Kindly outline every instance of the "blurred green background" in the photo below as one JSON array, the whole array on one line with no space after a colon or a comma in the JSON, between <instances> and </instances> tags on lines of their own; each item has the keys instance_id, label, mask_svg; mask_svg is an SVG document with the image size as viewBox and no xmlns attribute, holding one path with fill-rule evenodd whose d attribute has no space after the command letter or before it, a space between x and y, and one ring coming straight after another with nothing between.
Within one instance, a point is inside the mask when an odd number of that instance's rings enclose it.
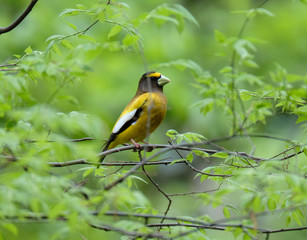
<instances>
[{"instance_id":1,"label":"blurred green background","mask_svg":"<svg viewBox=\"0 0 307 240\"><path fill-rule=\"evenodd\" d=\"M246 16L236 12L258 6L263 1L255 0L218 1L202 0L171 1L148 0L144 1L127 1L130 7L127 13L127 18L132 19L144 12L148 12L162 3L180 3L188 9L199 22L199 27L188 21L180 34L170 22L160 27L150 21L138 29L142 37L145 59L136 51L111 51L107 49L93 50L92 56L79 58L91 69L81 78L82 81L73 85L66 85L60 91L59 95L72 95L76 101L54 103L59 111L66 112L76 111L96 116L101 119L101 125L91 131L96 141L92 143L98 152L104 139L108 138L111 128L124 107L134 94L141 74L149 70L158 70L173 81L163 89L169 101L167 114L164 122L150 138L151 143L167 143L165 132L169 129L175 129L179 132L191 131L201 133L209 139L228 135L230 125L220 113L210 113L205 116L193 104L201 99L196 88L194 78L189 71L180 71L175 68L152 68L156 64L181 59L190 59L196 62L204 69L217 76L222 68L230 63L229 56L217 56L222 47L215 41L214 31L218 30L228 36L237 36ZM273 13L275 17L259 16L250 22L243 34L260 40L257 48L256 59L260 67L251 70L253 74L269 78L269 73L274 69L276 61L292 73L306 75L307 37L307 7L299 1L279 0L271 0L264 6ZM92 0L60 0L48 1L40 0L26 19L13 31L0 36L0 64L13 58L14 54L23 55L25 50L29 45L33 50L44 51L47 46L46 39L52 35L61 34L65 35L74 32L64 21L72 23L81 31L94 21L87 16L78 16L63 18L57 17L65 9L74 7L76 3L90 6L96 2ZM165 169L161 167L157 181L171 193L211 189L216 186L195 186L194 175L178 165ZM266 126L258 126L260 131L300 140L306 139L300 130L295 126L296 117L283 116L271 119ZM0 0L0 26L7 26L25 9L29 1L11 0ZM41 223L39 225L21 224L20 239L47 239L60 222L52 225ZM48 82L41 81L31 87L34 97L45 103L56 88ZM113 25L105 23L98 23L86 33L102 43L109 41L107 36ZM200 209L195 209L182 197L175 200L172 212L179 208L182 215L197 214ZM305 230L300 232L272 235L269 239L288 239L291 235L298 239L304 239ZM154 194L157 204L166 204L165 199L161 199L156 191L140 184L144 189L146 195ZM268 146L264 140L257 140L257 152L266 156L262 151ZM241 151L245 150L245 145L239 141L233 141L229 147ZM89 228L84 234L90 239L94 239L100 231ZM276 148L276 154L280 149L279 143L270 143L270 149ZM210 236L214 239L220 239L223 235L212 232ZM77 233L70 239L82 239ZM209 213L214 208L208 207L205 211ZM212 218L219 219L221 214ZM107 236L111 239L112 233Z\"/></svg>"},{"instance_id":2,"label":"blurred green background","mask_svg":"<svg viewBox=\"0 0 307 240\"><path fill-rule=\"evenodd\" d=\"M82 82L73 87L67 87L61 90L63 94L68 93L76 97L79 103L78 107L68 103L57 106L65 112L76 110L97 115L106 122L108 132L125 105L135 93L138 79L146 70L155 70L160 71L171 79L173 83L164 88L169 101L169 109L164 123L154 135L158 139L162 138L166 129L173 128L179 131L191 131L198 132L210 138L226 134L223 119L216 119L204 118L197 108L190 107L200 99L193 85L195 83L191 74L187 71L182 72L172 68L158 69L152 69L152 65L179 59L189 59L193 60L206 70L217 75L222 67L229 64L230 58L215 55L222 48L215 42L214 29L219 30L227 36L236 36L245 18L244 14L235 13L240 10L246 10L259 5L260 1L249 1L245 0L231 1L147 1L129 1L130 10L128 18L133 18L144 12L148 12L161 3L179 3L186 7L195 17L199 23L199 27L191 23L187 23L183 32L179 33L171 23L167 23L159 28L152 22L147 23L138 30L143 37L144 53L148 67L144 65L141 56L134 52L112 52L108 50L92 53L97 55L94 59L87 63L92 70L82 78ZM291 72L298 74L305 74L306 39L307 29L304 25L307 19L305 6L298 1L283 1L268 1L265 7L274 13L275 17L260 16L251 21L244 34L261 40L256 55L260 67L254 70L254 74L268 77L276 61ZM66 8L74 8L76 1L54 1L50 2L40 0L31 13L24 22L13 31L1 36L0 41L2 48L0 54L2 63L11 58L15 54L22 55L24 50L30 45L32 49L43 51L47 46L46 40L49 36L59 34L68 34L73 32L64 21L74 23L80 31L92 23L88 17L81 16L68 17L64 19L57 16ZM2 26L9 24L27 5L27 1L1 1L0 20ZM102 23L89 30L87 34L102 42L107 41L107 35L113 25ZM33 89L35 96L43 101L54 91L43 84L37 86ZM77 1L86 6L91 6L95 1ZM97 133L102 140L107 137L109 133ZM218 129L211 126L218 124Z\"/></svg>"}]
</instances>

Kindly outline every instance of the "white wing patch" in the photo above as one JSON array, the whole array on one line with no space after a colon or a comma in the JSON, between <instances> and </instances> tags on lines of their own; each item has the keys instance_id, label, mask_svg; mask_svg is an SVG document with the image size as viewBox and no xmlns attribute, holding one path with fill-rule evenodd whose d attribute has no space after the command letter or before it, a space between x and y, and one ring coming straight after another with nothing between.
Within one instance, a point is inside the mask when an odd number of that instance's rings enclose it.
<instances>
[{"instance_id":1,"label":"white wing patch","mask_svg":"<svg viewBox=\"0 0 307 240\"><path fill-rule=\"evenodd\" d=\"M118 132L123 126L123 125L134 117L137 110L138 109L134 109L133 111L127 113L120 118L115 125L112 132L113 134Z\"/></svg>"}]
</instances>

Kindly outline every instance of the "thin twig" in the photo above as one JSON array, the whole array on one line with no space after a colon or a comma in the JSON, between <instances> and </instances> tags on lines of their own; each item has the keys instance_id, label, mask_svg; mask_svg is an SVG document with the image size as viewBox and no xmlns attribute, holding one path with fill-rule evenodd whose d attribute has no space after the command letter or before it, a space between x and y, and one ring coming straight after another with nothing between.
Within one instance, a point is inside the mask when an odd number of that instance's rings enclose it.
<instances>
[{"instance_id":1,"label":"thin twig","mask_svg":"<svg viewBox=\"0 0 307 240\"><path fill-rule=\"evenodd\" d=\"M30 143L41 142L80 142L94 140L96 139L92 137L86 137L84 138L76 139L72 139L56 140L39 140L27 139L26 141Z\"/></svg>"},{"instance_id":2,"label":"thin twig","mask_svg":"<svg viewBox=\"0 0 307 240\"><path fill-rule=\"evenodd\" d=\"M12 23L8 26L6 27L0 28L0 35L8 32L12 30L18 26L27 16L31 11L34 6L37 2L39 0L31 0L30 4L28 6L22 14Z\"/></svg>"},{"instance_id":3,"label":"thin twig","mask_svg":"<svg viewBox=\"0 0 307 240\"><path fill-rule=\"evenodd\" d=\"M166 216L170 209L172 202L172 201L168 194L163 191L159 186L148 173L146 170L144 165L143 164L142 169L143 171L152 184L154 185L159 192L161 192L168 201L168 204L166 209L164 213L164 216ZM142 162L142 157L140 151L139 152L139 157ZM165 218L162 218L161 223L163 223Z\"/></svg>"},{"instance_id":4,"label":"thin twig","mask_svg":"<svg viewBox=\"0 0 307 240\"><path fill-rule=\"evenodd\" d=\"M106 231L110 231L119 233L125 236L140 237L141 237L144 239L154 238L165 239L170 239L169 237L165 237L163 234L157 233L147 233L135 232L131 231L131 232L124 230L120 228L117 228L113 226L106 224L96 225L98 224L89 224L91 227L102 230Z\"/></svg>"}]
</instances>

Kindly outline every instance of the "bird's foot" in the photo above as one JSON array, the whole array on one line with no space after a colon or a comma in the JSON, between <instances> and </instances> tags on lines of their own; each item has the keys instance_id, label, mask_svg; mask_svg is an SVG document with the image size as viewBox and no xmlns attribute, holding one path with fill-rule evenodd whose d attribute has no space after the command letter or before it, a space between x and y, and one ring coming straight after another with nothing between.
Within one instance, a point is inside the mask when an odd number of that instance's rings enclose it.
<instances>
[{"instance_id":1,"label":"bird's foot","mask_svg":"<svg viewBox=\"0 0 307 240\"><path fill-rule=\"evenodd\" d=\"M130 139L130 140L135 147L134 151L140 150L141 149L141 145L133 140L134 139Z\"/></svg>"}]
</instances>

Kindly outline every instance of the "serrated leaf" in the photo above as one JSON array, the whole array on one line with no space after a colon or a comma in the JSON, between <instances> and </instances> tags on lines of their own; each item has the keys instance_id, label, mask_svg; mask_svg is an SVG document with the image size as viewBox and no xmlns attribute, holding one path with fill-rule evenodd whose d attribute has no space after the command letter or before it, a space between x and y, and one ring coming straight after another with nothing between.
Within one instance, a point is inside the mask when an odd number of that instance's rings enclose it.
<instances>
[{"instance_id":1,"label":"serrated leaf","mask_svg":"<svg viewBox=\"0 0 307 240\"><path fill-rule=\"evenodd\" d=\"M118 25L115 25L110 31L108 35L108 39L109 39L114 36L115 36L120 32L122 31L122 27Z\"/></svg>"}]
</instances>

